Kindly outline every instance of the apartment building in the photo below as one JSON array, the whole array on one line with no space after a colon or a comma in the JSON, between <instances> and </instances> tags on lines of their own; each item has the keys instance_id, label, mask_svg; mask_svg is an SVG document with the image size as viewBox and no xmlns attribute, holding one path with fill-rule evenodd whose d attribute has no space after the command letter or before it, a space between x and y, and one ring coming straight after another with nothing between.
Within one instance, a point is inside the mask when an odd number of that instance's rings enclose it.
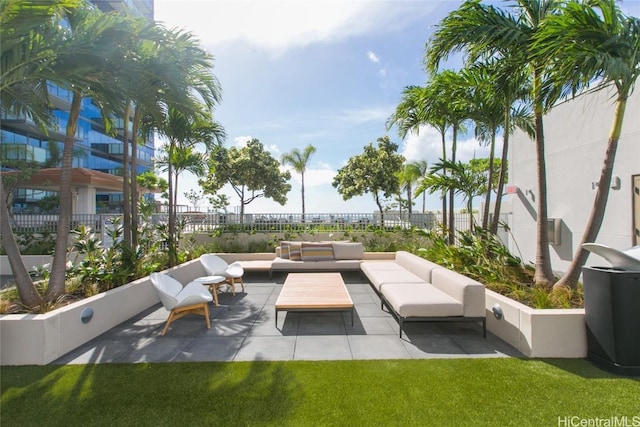
<instances>
[{"instance_id":1,"label":"apartment building","mask_svg":"<svg viewBox=\"0 0 640 427\"><path fill-rule=\"evenodd\" d=\"M74 207L74 213L86 213L119 212L122 203L121 180L115 179L122 174L122 159L124 150L122 120L116 136L107 136L100 111L91 98L86 98L82 103L74 151L73 167L86 169L92 171L73 175L78 181L73 183L76 195L81 194L82 203ZM56 124L46 134L31 120L25 116L19 117L2 110L0 124L0 141L3 147L0 153L5 159L20 156L38 163L44 168L58 168L72 97L71 92L50 83L48 89L55 111ZM14 213L37 213L43 211L41 200L58 193L50 190L36 179L32 185L26 185L15 190L12 209ZM136 15L154 19L154 0L94 0L93 3L103 12L128 10ZM153 169L154 141L152 135L145 144L138 145L138 163L137 170L139 174ZM113 180L103 174L113 176Z\"/></svg>"}]
</instances>

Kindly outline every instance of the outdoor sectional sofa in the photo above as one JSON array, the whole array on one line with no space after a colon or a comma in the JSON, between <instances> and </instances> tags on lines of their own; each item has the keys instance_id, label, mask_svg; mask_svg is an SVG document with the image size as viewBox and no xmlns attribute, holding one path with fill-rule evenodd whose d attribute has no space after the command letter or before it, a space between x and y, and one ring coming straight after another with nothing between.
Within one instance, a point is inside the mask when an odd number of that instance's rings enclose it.
<instances>
[{"instance_id":1,"label":"outdoor sectional sofa","mask_svg":"<svg viewBox=\"0 0 640 427\"><path fill-rule=\"evenodd\" d=\"M356 242L282 242L276 250L276 256L271 265L270 276L274 272L360 271L365 275L380 298L382 308L388 310L399 322L399 334L402 336L404 322L413 321L458 321L482 322L483 336L486 336L485 287L480 282L405 251L398 251L393 258L373 258L374 253L365 253L362 243Z\"/></svg>"},{"instance_id":2,"label":"outdoor sectional sofa","mask_svg":"<svg viewBox=\"0 0 640 427\"><path fill-rule=\"evenodd\" d=\"M485 295L485 287L481 283L415 255L404 251L397 251L394 261L363 261L359 266L380 297L382 308L386 307L398 321L400 337L402 335L403 323L409 321L469 321L482 323L483 334L486 338Z\"/></svg>"},{"instance_id":3,"label":"outdoor sectional sofa","mask_svg":"<svg viewBox=\"0 0 640 427\"><path fill-rule=\"evenodd\" d=\"M346 271L356 271L360 270L360 264L364 257L364 248L362 242L344 242L334 241L324 242L290 241L283 241L276 249L276 257L271 264L271 273L275 272Z\"/></svg>"}]
</instances>

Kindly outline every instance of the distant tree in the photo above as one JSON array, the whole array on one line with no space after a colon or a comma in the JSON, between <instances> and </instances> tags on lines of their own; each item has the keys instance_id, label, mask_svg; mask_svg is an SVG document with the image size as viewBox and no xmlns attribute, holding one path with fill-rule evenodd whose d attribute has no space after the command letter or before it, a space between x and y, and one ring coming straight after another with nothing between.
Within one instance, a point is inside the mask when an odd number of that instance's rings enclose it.
<instances>
[{"instance_id":1,"label":"distant tree","mask_svg":"<svg viewBox=\"0 0 640 427\"><path fill-rule=\"evenodd\" d=\"M400 192L400 182L396 172L400 170L405 160L403 156L397 153L398 145L390 141L388 135L378 139L378 148L374 147L372 143L365 146L362 154L351 157L343 168L339 169L332 183L345 200L367 193L372 193L379 210L383 226L384 225L383 198L388 198Z\"/></svg>"},{"instance_id":2,"label":"distant tree","mask_svg":"<svg viewBox=\"0 0 640 427\"><path fill-rule=\"evenodd\" d=\"M316 148L309 144L302 152L295 147L291 152L283 154L281 160L283 165L291 165L295 171L301 175L301 186L302 208L302 221L305 222L305 174L308 162L312 154L316 153Z\"/></svg>"},{"instance_id":3,"label":"distant tree","mask_svg":"<svg viewBox=\"0 0 640 427\"><path fill-rule=\"evenodd\" d=\"M206 178L198 180L205 194L215 194L227 184L231 186L240 199L241 207L241 223L243 223L245 206L260 197L270 198L282 205L286 204L287 199L286 195L291 190L291 186L288 182L291 177L290 172L280 172L280 163L267 151L259 140L254 138L241 148L233 147L229 149L221 146L215 148L211 153L208 161L209 171Z\"/></svg>"},{"instance_id":4,"label":"distant tree","mask_svg":"<svg viewBox=\"0 0 640 427\"><path fill-rule=\"evenodd\" d=\"M414 200L413 189L414 185L425 175L421 165L424 164L426 169L426 161L424 162L411 162L404 165L402 169L398 172L398 176L402 188L400 188L406 192L406 203L409 216L412 214L413 198ZM400 206L402 206L402 202L401 200Z\"/></svg>"},{"instance_id":5,"label":"distant tree","mask_svg":"<svg viewBox=\"0 0 640 427\"><path fill-rule=\"evenodd\" d=\"M463 196L467 203L467 209L470 215L470 220L469 227L471 231L474 225L473 216L473 198L480 195L484 194L487 184L487 177L483 172L467 163L447 161L441 161L437 163L429 170L429 174L422 183L422 191L426 190L430 192L443 191L450 191Z\"/></svg>"},{"instance_id":6,"label":"distant tree","mask_svg":"<svg viewBox=\"0 0 640 427\"><path fill-rule=\"evenodd\" d=\"M229 210L227 209L230 204L230 201L227 195L223 194L217 194L210 197L209 202L212 206L215 211L219 211L222 210L225 214Z\"/></svg>"},{"instance_id":7,"label":"distant tree","mask_svg":"<svg viewBox=\"0 0 640 427\"><path fill-rule=\"evenodd\" d=\"M195 211L197 210L200 202L204 197L202 192L201 191L197 191L192 188L188 191L183 193L186 198L190 201Z\"/></svg>"},{"instance_id":8,"label":"distant tree","mask_svg":"<svg viewBox=\"0 0 640 427\"><path fill-rule=\"evenodd\" d=\"M409 167L413 168L418 175L418 177L415 183L417 186L416 190L419 188L422 182L427 175L428 169L428 162L425 160L421 160L417 161L414 161L408 164ZM422 195L422 213L425 213L426 207L426 193L422 192L421 194L416 191L414 197Z\"/></svg>"}]
</instances>

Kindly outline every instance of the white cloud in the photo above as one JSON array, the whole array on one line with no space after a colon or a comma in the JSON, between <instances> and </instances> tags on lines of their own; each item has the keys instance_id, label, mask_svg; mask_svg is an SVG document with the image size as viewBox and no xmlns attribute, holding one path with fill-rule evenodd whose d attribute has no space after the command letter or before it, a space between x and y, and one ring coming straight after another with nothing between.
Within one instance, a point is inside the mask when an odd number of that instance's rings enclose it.
<instances>
[{"instance_id":1,"label":"white cloud","mask_svg":"<svg viewBox=\"0 0 640 427\"><path fill-rule=\"evenodd\" d=\"M354 124L360 124L370 122L380 122L384 123L394 110L395 106L372 107L367 107L359 109L344 110L338 113L337 117L336 117L331 120L337 120Z\"/></svg>"},{"instance_id":2,"label":"white cloud","mask_svg":"<svg viewBox=\"0 0 640 427\"><path fill-rule=\"evenodd\" d=\"M254 138L250 136L240 136L233 138L233 142L234 141L236 146L241 148L246 146L247 144L247 142Z\"/></svg>"},{"instance_id":3,"label":"white cloud","mask_svg":"<svg viewBox=\"0 0 640 427\"><path fill-rule=\"evenodd\" d=\"M418 133L410 132L404 142L402 153L408 161L427 160L430 165L437 163L442 156L442 139L440 134L435 128L428 126L420 126ZM474 158L485 158L489 156L489 148L486 146L481 146L475 138L471 137L466 139L457 141L456 157L456 161L467 162ZM451 135L449 132L446 136L447 157L451 155ZM502 142L500 138L496 142L496 155L499 156L501 152Z\"/></svg>"},{"instance_id":4,"label":"white cloud","mask_svg":"<svg viewBox=\"0 0 640 427\"><path fill-rule=\"evenodd\" d=\"M369 61L373 63L378 63L380 62L379 58L374 52L370 51L367 54Z\"/></svg>"},{"instance_id":5,"label":"white cloud","mask_svg":"<svg viewBox=\"0 0 640 427\"><path fill-rule=\"evenodd\" d=\"M276 144L270 144L270 145L265 147L267 151L269 151L271 154L277 156L275 157L280 157L281 153L280 149L279 148Z\"/></svg>"},{"instance_id":6,"label":"white cloud","mask_svg":"<svg viewBox=\"0 0 640 427\"><path fill-rule=\"evenodd\" d=\"M441 6L441 2L392 2L369 0L356 1L340 0L273 1L187 0L155 0L155 19L164 23L169 27L178 27L192 32L205 44L213 44L236 40L243 40L250 44L279 54L292 47L298 47L329 40L337 40L374 31L386 30L393 31L402 28L409 23L426 17Z\"/></svg>"},{"instance_id":7,"label":"white cloud","mask_svg":"<svg viewBox=\"0 0 640 427\"><path fill-rule=\"evenodd\" d=\"M319 162L315 167L308 167L305 172L305 188L327 185L331 185L332 182L337 172L327 164ZM299 189L301 186L301 175L295 171L292 167L288 166L284 169L291 172L293 184ZM292 191L296 191L296 188L293 188Z\"/></svg>"}]
</instances>

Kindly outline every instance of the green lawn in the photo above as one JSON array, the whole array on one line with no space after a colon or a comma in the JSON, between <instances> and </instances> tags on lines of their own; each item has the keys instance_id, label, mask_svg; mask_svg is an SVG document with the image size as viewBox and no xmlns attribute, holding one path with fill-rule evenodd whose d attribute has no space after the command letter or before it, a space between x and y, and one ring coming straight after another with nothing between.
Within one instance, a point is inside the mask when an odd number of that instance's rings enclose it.
<instances>
[{"instance_id":1,"label":"green lawn","mask_svg":"<svg viewBox=\"0 0 640 427\"><path fill-rule=\"evenodd\" d=\"M577 417L584 419L628 417L629 425L640 425L640 378L620 378L597 369L584 360L458 359L440 360L404 360L317 362L264 362L139 364L115 364L0 368L1 400L0 423L3 427L57 425L153 426L200 425L232 426L239 425L313 426L506 426L558 426L558 417Z\"/></svg>"}]
</instances>

